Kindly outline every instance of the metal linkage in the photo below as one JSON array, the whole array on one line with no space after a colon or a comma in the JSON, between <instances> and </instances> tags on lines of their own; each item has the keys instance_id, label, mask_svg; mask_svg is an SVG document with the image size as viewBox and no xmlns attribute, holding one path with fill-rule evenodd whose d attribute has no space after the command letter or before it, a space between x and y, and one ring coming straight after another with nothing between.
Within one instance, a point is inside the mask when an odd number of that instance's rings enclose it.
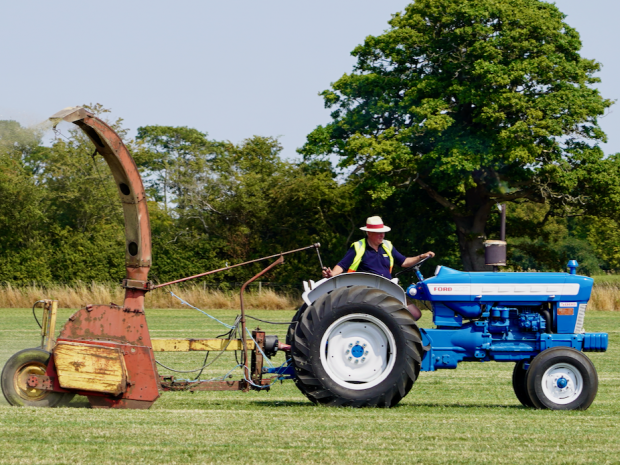
<instances>
[{"instance_id":1,"label":"metal linkage","mask_svg":"<svg viewBox=\"0 0 620 465\"><path fill-rule=\"evenodd\" d=\"M149 290L152 290L178 283L202 277L220 272L229 270L238 267L282 256L310 249L316 249L320 248L320 243L315 243L315 244L305 247L280 253L273 255L252 260L218 269L180 279L157 285L151 286ZM253 278L250 282L254 280Z\"/></svg>"},{"instance_id":2,"label":"metal linkage","mask_svg":"<svg viewBox=\"0 0 620 465\"><path fill-rule=\"evenodd\" d=\"M273 367L265 352L266 333L257 329L250 334L246 325L244 294L249 284L284 262L283 255L313 248L319 248L319 243L311 246L260 259L254 260L222 269L160 285L159 287L216 272L270 258L279 257L272 263L243 284L240 291L240 304L241 314L238 321L242 335L237 340L231 332L228 339L153 339L153 352L176 351L221 351L220 354L227 350L239 350L243 353L241 361L234 369L241 367L243 371L243 379L238 381L220 380L195 381L185 380L176 380L172 377L160 377L160 383L163 390L215 391L222 390L241 390L247 393L250 389L261 390L268 389L279 377L273 377L269 379L263 379L263 366L266 360L270 367ZM236 326L230 330L235 331ZM251 349L251 357L248 355ZM286 345L282 345L283 350Z\"/></svg>"}]
</instances>

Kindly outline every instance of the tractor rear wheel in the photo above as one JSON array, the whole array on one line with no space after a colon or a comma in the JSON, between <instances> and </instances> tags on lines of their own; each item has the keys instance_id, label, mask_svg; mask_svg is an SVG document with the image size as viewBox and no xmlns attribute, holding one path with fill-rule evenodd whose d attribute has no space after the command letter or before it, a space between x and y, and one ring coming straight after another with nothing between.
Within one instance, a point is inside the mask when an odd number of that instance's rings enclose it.
<instances>
[{"instance_id":1,"label":"tractor rear wheel","mask_svg":"<svg viewBox=\"0 0 620 465\"><path fill-rule=\"evenodd\" d=\"M598 378L596 370L590 359L581 352L571 348L563 347L553 347L538 354L532 361L527 378L527 387L528 393L535 407L541 409L566 410L586 410L592 403L597 394L598 386Z\"/></svg>"},{"instance_id":2,"label":"tractor rear wheel","mask_svg":"<svg viewBox=\"0 0 620 465\"><path fill-rule=\"evenodd\" d=\"M512 377L512 382L514 391L517 398L525 407L534 407L534 404L531 399L527 391L527 380L528 370L524 369L524 365L530 361L525 360L521 360L515 364Z\"/></svg>"},{"instance_id":3,"label":"tractor rear wheel","mask_svg":"<svg viewBox=\"0 0 620 465\"><path fill-rule=\"evenodd\" d=\"M294 337L296 328L303 314L306 310L308 306L305 302L297 311L291 321L292 323L288 328L285 342L293 348L294 344ZM293 380L296 386L302 393L308 397L308 393L305 385L299 382L299 379L296 375ZM292 356L290 362L292 365ZM291 354L293 353L291 349Z\"/></svg>"},{"instance_id":4,"label":"tractor rear wheel","mask_svg":"<svg viewBox=\"0 0 620 465\"><path fill-rule=\"evenodd\" d=\"M423 352L421 335L415 321L402 302L381 290L365 286L353 286L346 288L340 288L322 296L303 312L296 326L292 341L292 358L297 380L297 386L313 402L331 406L374 407L393 407L409 392L418 376Z\"/></svg>"},{"instance_id":5,"label":"tractor rear wheel","mask_svg":"<svg viewBox=\"0 0 620 465\"><path fill-rule=\"evenodd\" d=\"M28 386L27 381L28 376L33 375L45 375L47 367L51 354L41 349L35 348L23 350L13 355L7 362L4 367L0 376L2 391L8 403L14 406L39 407L56 407L68 404L75 395L71 393L64 393L42 390L34 388Z\"/></svg>"}]
</instances>

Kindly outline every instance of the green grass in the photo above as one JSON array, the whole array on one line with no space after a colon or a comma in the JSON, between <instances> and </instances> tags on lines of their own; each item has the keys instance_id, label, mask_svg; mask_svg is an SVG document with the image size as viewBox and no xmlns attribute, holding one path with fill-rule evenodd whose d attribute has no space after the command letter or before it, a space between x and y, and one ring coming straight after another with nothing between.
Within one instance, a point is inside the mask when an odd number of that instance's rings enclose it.
<instances>
[{"instance_id":1,"label":"green grass","mask_svg":"<svg viewBox=\"0 0 620 465\"><path fill-rule=\"evenodd\" d=\"M585 320L587 331L606 331L610 333L610 351L602 354L589 354L597 368L600 380L599 394L593 405L586 412L539 411L523 408L513 394L511 384L512 364L488 363L463 363L458 369L422 374L409 395L394 409L332 409L313 405L300 395L291 381L274 386L270 392L231 392L163 393L149 411L111 410L90 410L84 398L76 397L69 408L57 409L13 408L0 398L0 464L157 463L213 463L222 462L273 463L558 463L618 463L620 449L620 313L590 311ZM153 337L212 337L225 331L196 312L183 310L149 310L147 314ZM0 310L0 366L17 350L38 345L38 330L28 310ZM202 364L203 354L166 353L156 356L163 363L187 369ZM230 355L202 378L220 375L235 364ZM293 312L252 312L256 317L286 321ZM216 317L232 322L235 311L212 311ZM431 326L429 312L424 312L422 326ZM64 322L71 312L60 311L59 322ZM281 326L272 331L283 337L285 327Z\"/></svg>"}]
</instances>

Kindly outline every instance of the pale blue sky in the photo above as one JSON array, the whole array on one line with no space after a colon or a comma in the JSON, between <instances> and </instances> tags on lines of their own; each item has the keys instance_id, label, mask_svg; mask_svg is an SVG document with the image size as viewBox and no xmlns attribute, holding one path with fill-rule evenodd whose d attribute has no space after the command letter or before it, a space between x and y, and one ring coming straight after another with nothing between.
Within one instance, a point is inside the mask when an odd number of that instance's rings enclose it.
<instances>
[{"instance_id":1,"label":"pale blue sky","mask_svg":"<svg viewBox=\"0 0 620 465\"><path fill-rule=\"evenodd\" d=\"M329 121L329 114L318 94L353 66L350 51L368 35L376 35L386 29L390 14L403 9L409 2L404 0L317 0L306 2L288 0L168 1L126 1L86 2L81 0L52 2L32 1L4 1L0 7L0 56L3 67L0 100L0 119L16 119L28 125L40 121L66 106L98 102L113 110L113 116L123 118L133 133L138 126L154 124L194 127L207 133L214 139L238 142L255 134L280 137L286 156L295 156L295 149L303 144L308 133L318 125ZM605 98L620 99L620 65L617 58L619 2L615 0L559 0L555 3L568 15L567 22L579 31L584 45L582 55L603 62L601 90ZM620 137L615 133L620 119L620 107L616 105L600 123L610 139L604 150L608 153L620 152Z\"/></svg>"}]
</instances>

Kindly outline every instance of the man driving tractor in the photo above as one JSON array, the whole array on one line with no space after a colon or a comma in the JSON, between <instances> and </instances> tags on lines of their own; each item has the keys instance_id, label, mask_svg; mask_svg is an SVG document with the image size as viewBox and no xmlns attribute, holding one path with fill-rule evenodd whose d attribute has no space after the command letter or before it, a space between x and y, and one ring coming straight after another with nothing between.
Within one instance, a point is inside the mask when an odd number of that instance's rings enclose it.
<instances>
[{"instance_id":1,"label":"man driving tractor","mask_svg":"<svg viewBox=\"0 0 620 465\"><path fill-rule=\"evenodd\" d=\"M392 229L385 225L379 216L368 217L366 226L359 228L367 233L367 238L354 242L341 261L332 269L327 267L323 269L323 278L329 278L345 272L365 272L379 275L388 279L392 279L392 271L394 264L407 268L412 267L425 258L434 257L434 252L430 251L415 257L406 257L396 250L390 241L384 239L385 233ZM411 304L408 308L416 320L421 317L421 312L416 306Z\"/></svg>"}]
</instances>

